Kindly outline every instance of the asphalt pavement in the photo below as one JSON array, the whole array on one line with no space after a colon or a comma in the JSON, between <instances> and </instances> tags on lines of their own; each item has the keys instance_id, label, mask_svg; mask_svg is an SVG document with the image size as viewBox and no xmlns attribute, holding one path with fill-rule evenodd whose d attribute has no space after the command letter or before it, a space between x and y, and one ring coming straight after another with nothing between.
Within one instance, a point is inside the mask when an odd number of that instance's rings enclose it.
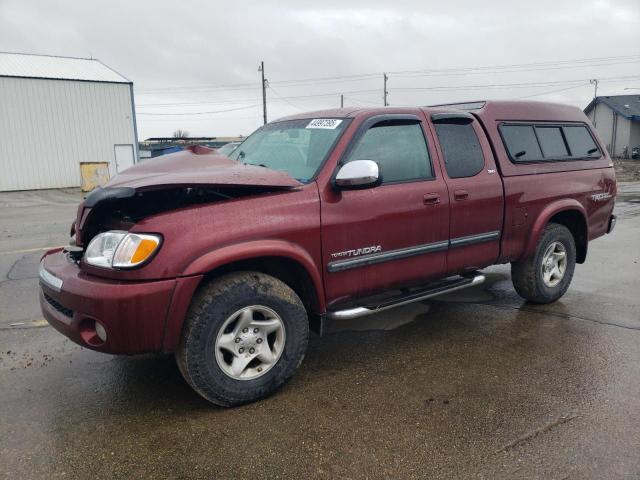
<instances>
[{"instance_id":1,"label":"asphalt pavement","mask_svg":"<svg viewBox=\"0 0 640 480\"><path fill-rule=\"evenodd\" d=\"M617 205L618 223L615 232L590 244L587 263L577 267L572 287L559 302L541 307L525 303L512 291L508 265L488 268L486 285L368 318L336 325L328 336L311 338L309 351L297 375L276 395L257 403L233 409L214 408L193 392L182 379L171 355L115 357L86 350L68 341L44 323L38 309L36 267L44 248L65 244L80 194L74 190L0 194L0 478L253 478L465 478L640 479L640 184L624 184Z\"/></svg>"}]
</instances>

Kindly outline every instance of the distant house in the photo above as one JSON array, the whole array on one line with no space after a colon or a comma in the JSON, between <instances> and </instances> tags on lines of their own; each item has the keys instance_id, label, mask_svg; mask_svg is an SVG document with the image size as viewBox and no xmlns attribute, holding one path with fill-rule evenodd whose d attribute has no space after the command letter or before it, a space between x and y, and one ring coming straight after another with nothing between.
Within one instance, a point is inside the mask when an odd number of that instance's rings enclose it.
<instances>
[{"instance_id":1,"label":"distant house","mask_svg":"<svg viewBox=\"0 0 640 480\"><path fill-rule=\"evenodd\" d=\"M133 165L136 161L137 141L132 82L96 59L77 58L9 53L0 53L0 163L2 170L0 177L0 191L41 189L79 186L81 182L80 162L106 163L110 177Z\"/></svg>"},{"instance_id":2,"label":"distant house","mask_svg":"<svg viewBox=\"0 0 640 480\"><path fill-rule=\"evenodd\" d=\"M605 144L611 156L628 158L631 154L631 148L640 145L640 95L600 96L594 98L584 111L596 128L600 137Z\"/></svg>"}]
</instances>

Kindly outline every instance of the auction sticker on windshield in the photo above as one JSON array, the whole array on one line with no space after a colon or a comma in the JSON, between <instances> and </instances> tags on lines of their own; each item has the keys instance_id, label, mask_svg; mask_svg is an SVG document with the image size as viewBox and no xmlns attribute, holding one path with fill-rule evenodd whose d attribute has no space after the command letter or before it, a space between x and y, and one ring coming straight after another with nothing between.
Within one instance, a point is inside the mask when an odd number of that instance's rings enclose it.
<instances>
[{"instance_id":1,"label":"auction sticker on windshield","mask_svg":"<svg viewBox=\"0 0 640 480\"><path fill-rule=\"evenodd\" d=\"M338 119L314 119L305 127L308 129L334 129L339 126L342 120Z\"/></svg>"}]
</instances>

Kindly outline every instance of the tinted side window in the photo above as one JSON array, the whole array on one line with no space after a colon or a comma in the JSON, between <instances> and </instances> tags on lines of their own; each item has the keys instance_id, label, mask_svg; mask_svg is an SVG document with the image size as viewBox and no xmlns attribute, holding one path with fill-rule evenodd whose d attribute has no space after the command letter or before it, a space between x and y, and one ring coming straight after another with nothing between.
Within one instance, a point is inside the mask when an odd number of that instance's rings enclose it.
<instances>
[{"instance_id":1,"label":"tinted side window","mask_svg":"<svg viewBox=\"0 0 640 480\"><path fill-rule=\"evenodd\" d=\"M592 156L599 153L599 150L590 134L585 126L564 126L563 129L572 157L583 157Z\"/></svg>"},{"instance_id":2,"label":"tinted side window","mask_svg":"<svg viewBox=\"0 0 640 480\"><path fill-rule=\"evenodd\" d=\"M540 161L558 161L600 157L600 151L586 126L577 124L569 125L520 124L516 125L503 124L499 127L503 140L512 161L517 162Z\"/></svg>"},{"instance_id":3,"label":"tinted side window","mask_svg":"<svg viewBox=\"0 0 640 480\"><path fill-rule=\"evenodd\" d=\"M542 153L537 140L534 129L532 125L503 125L500 130L502 134L504 142L511 158L516 162L533 161L542 159Z\"/></svg>"},{"instance_id":4,"label":"tinted side window","mask_svg":"<svg viewBox=\"0 0 640 480\"><path fill-rule=\"evenodd\" d=\"M455 178L470 177L479 173L484 167L484 158L480 144L473 128L471 124L437 123L435 125L438 138L443 154L447 173L450 178Z\"/></svg>"},{"instance_id":5,"label":"tinted side window","mask_svg":"<svg viewBox=\"0 0 640 480\"><path fill-rule=\"evenodd\" d=\"M544 157L546 158L561 157L565 157L569 155L560 127L536 127L536 131Z\"/></svg>"},{"instance_id":6,"label":"tinted side window","mask_svg":"<svg viewBox=\"0 0 640 480\"><path fill-rule=\"evenodd\" d=\"M395 122L381 122L368 129L360 139L357 145L349 157L348 161L359 160L372 160L378 162L384 183L432 178L433 174L425 140L420 123Z\"/></svg>"}]
</instances>

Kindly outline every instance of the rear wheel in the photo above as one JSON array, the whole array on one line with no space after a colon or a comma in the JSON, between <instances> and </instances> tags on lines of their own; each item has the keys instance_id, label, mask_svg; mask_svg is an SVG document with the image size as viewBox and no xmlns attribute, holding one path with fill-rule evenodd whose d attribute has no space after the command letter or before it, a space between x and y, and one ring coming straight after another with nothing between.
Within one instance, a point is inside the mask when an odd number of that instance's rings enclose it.
<instances>
[{"instance_id":1,"label":"rear wheel","mask_svg":"<svg viewBox=\"0 0 640 480\"><path fill-rule=\"evenodd\" d=\"M517 293L524 298L532 302L541 304L550 303L562 297L568 288L573 276L576 260L576 251L574 238L570 231L563 225L551 223L545 227L534 255L524 261L512 263L511 267L513 284Z\"/></svg>"},{"instance_id":2,"label":"rear wheel","mask_svg":"<svg viewBox=\"0 0 640 480\"><path fill-rule=\"evenodd\" d=\"M308 339L308 320L303 304L292 289L276 278L258 272L238 272L224 276L201 288L194 298L184 326L180 344L176 353L176 360L185 379L198 393L211 402L223 406L232 406L254 401L269 395L274 392L292 376L304 357Z\"/></svg>"}]
</instances>

